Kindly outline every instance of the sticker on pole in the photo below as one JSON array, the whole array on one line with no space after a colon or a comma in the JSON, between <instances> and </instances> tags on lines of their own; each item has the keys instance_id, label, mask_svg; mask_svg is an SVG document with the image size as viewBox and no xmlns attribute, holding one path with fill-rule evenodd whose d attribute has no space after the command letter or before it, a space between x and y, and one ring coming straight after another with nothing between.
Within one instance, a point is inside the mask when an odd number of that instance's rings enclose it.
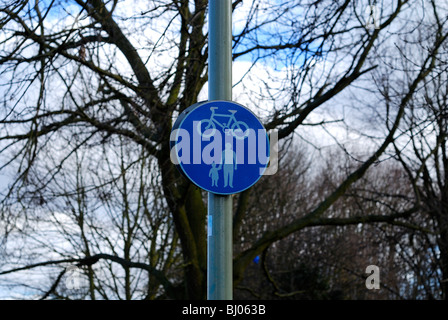
<instances>
[{"instance_id":1,"label":"sticker on pole","mask_svg":"<svg viewBox=\"0 0 448 320\"><path fill-rule=\"evenodd\" d=\"M226 101L208 101L195 104L186 109L180 114L173 127L170 138L171 160L183 174L197 186L211 193L226 195L238 193L247 189L256 183L264 173L268 165L270 152L268 135L262 124L254 114L247 108L234 102Z\"/></svg>"}]
</instances>

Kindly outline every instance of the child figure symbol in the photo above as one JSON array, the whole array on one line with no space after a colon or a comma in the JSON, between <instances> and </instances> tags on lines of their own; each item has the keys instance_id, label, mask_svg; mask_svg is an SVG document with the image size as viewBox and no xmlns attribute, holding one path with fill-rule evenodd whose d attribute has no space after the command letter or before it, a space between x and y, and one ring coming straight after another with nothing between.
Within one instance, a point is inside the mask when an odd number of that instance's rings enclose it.
<instances>
[{"instance_id":1,"label":"child figure symbol","mask_svg":"<svg viewBox=\"0 0 448 320\"><path fill-rule=\"evenodd\" d=\"M212 165L212 167L209 172L209 177L211 177L212 181L212 186L218 186L217 183L219 179L219 172L217 171L221 170L222 166L223 165L216 166L215 162L213 162Z\"/></svg>"}]
</instances>

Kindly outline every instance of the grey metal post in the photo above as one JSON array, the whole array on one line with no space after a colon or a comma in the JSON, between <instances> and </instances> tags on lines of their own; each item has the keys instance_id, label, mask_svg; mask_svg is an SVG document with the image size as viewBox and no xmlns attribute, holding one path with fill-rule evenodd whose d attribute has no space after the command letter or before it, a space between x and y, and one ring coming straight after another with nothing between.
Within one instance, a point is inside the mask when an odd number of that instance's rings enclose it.
<instances>
[{"instance_id":1,"label":"grey metal post","mask_svg":"<svg viewBox=\"0 0 448 320\"><path fill-rule=\"evenodd\" d=\"M207 258L208 265L207 272L207 300L230 300L233 298L232 237L232 196L224 196L208 193L208 236L207 249L208 253ZM209 0L209 63L208 80L209 100L232 100L232 18L231 0Z\"/></svg>"}]
</instances>

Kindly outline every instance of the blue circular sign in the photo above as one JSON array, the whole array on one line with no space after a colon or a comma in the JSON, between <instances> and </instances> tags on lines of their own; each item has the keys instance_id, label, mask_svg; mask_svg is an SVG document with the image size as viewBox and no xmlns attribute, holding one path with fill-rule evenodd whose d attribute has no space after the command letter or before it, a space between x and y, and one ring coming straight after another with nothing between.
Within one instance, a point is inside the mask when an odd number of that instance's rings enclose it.
<instances>
[{"instance_id":1,"label":"blue circular sign","mask_svg":"<svg viewBox=\"0 0 448 320\"><path fill-rule=\"evenodd\" d=\"M182 173L197 186L209 192L217 194L226 195L238 193L247 189L257 182L264 173L269 161L269 142L266 130L260 121L250 110L239 104L228 101L207 101L195 104L183 111L175 122L170 136L171 159Z\"/></svg>"}]
</instances>

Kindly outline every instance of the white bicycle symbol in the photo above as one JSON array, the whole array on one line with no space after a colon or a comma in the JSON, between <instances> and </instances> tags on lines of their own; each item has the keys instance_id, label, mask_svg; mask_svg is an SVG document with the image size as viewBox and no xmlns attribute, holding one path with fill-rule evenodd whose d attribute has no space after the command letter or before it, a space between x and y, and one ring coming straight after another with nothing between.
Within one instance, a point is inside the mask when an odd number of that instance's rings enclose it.
<instances>
[{"instance_id":1,"label":"white bicycle symbol","mask_svg":"<svg viewBox=\"0 0 448 320\"><path fill-rule=\"evenodd\" d=\"M241 140L245 138L249 135L249 126L245 122L241 121L237 121L234 114L238 111L236 110L229 110L230 114L219 114L214 111L219 107L209 107L212 113L209 119L205 119L200 121L197 126L197 130L202 137L209 138L214 136L216 129L216 125L220 126L226 134L231 134L237 139ZM215 117L223 117L230 119L226 122L220 123Z\"/></svg>"}]
</instances>

